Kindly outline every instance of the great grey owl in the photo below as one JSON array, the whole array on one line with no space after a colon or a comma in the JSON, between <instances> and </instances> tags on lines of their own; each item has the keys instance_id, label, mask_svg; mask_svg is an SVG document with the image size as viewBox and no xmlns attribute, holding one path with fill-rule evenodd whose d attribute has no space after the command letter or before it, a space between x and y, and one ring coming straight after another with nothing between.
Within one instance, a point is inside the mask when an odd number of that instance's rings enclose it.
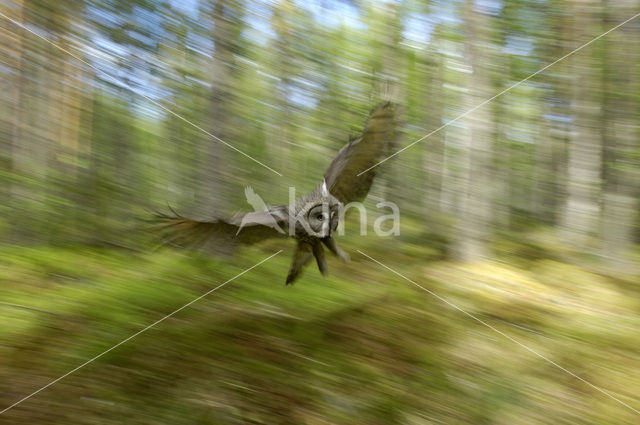
<instances>
[{"instance_id":1,"label":"great grey owl","mask_svg":"<svg viewBox=\"0 0 640 425\"><path fill-rule=\"evenodd\" d=\"M340 207L351 202L364 200L372 184L377 167L358 176L359 173L377 164L387 152L395 131L395 105L387 102L372 111L361 136L353 139L339 151L326 172L323 180L315 190L297 199L294 204L268 207L261 211L237 214L227 219L217 218L206 220L196 220L177 215L158 214L159 227L165 242L170 244L224 254L231 254L238 244L252 244L268 238L291 236L298 241L285 284L292 284L300 275L303 268L314 256L321 274L326 275L328 271L323 245L343 261L348 261L348 255L338 247L333 234L338 226ZM249 187L246 192L248 198L255 195Z\"/></svg>"}]
</instances>

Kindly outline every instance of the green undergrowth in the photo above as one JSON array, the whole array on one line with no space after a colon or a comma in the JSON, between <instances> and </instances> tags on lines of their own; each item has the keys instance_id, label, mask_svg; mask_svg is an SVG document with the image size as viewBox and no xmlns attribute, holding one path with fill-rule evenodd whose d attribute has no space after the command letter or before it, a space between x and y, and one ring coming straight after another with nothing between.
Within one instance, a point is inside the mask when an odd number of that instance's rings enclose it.
<instances>
[{"instance_id":1,"label":"green undergrowth","mask_svg":"<svg viewBox=\"0 0 640 425\"><path fill-rule=\"evenodd\" d=\"M311 266L294 286L283 285L292 248L281 240L242 250L233 258L220 259L170 249L148 252L72 247L1 247L0 257L0 409L4 408L225 282L284 247L285 251L205 296L0 416L0 423L77 424L455 424L638 424L638 413L543 359L542 355L632 407L640 408L640 302L620 279L577 266L533 243L518 245L506 240L496 244L498 260L467 264L446 263L437 243L427 248L414 239L347 238L344 246L353 259L345 265L330 257L331 276L324 278ZM416 282L410 282L363 257L357 248ZM526 260L514 261L514 251Z\"/></svg>"}]
</instances>

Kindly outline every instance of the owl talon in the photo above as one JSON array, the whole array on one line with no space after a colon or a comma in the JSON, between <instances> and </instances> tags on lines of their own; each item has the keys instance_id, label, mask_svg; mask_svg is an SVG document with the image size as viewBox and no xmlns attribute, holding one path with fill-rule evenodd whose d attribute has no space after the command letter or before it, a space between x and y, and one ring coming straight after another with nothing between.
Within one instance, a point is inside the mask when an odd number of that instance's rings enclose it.
<instances>
[{"instance_id":1,"label":"owl talon","mask_svg":"<svg viewBox=\"0 0 640 425\"><path fill-rule=\"evenodd\" d=\"M342 261L346 263L350 261L349 255L339 247L333 237L329 237L322 239L322 241L328 249Z\"/></svg>"},{"instance_id":2,"label":"owl talon","mask_svg":"<svg viewBox=\"0 0 640 425\"><path fill-rule=\"evenodd\" d=\"M313 254L316 260L317 264L319 270L323 276L328 276L328 266L325 258L324 251L321 244L317 242L312 245Z\"/></svg>"}]
</instances>

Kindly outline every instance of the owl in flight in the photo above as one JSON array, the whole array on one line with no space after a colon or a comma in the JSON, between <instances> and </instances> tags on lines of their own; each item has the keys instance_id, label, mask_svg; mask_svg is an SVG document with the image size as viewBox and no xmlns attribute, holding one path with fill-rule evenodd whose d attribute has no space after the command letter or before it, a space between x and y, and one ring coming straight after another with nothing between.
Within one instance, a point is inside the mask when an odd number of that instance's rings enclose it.
<instances>
[{"instance_id":1,"label":"owl in flight","mask_svg":"<svg viewBox=\"0 0 640 425\"><path fill-rule=\"evenodd\" d=\"M218 218L202 221L175 215L158 214L159 229L165 242L185 248L195 248L225 254L231 254L238 244L251 244L273 237L293 237L297 243L285 284L291 284L299 277L304 267L314 257L321 273L325 276L328 272L323 245L343 261L348 261L349 257L336 243L334 236L339 220L342 206L354 201L362 201L367 195L372 184L377 167L358 175L383 159L394 136L395 128L395 105L387 102L372 111L361 135L351 141L339 151L326 172L323 180L314 191L299 198L291 205L267 206L262 203L254 212L240 213L226 219ZM249 187L250 193L254 195L249 201L255 201L256 196Z\"/></svg>"}]
</instances>

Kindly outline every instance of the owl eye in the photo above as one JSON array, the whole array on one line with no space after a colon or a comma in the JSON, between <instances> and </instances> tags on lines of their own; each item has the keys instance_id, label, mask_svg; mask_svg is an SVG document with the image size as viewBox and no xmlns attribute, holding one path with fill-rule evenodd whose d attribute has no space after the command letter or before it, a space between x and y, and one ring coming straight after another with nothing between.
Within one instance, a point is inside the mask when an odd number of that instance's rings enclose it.
<instances>
[{"instance_id":1,"label":"owl eye","mask_svg":"<svg viewBox=\"0 0 640 425\"><path fill-rule=\"evenodd\" d=\"M314 222L319 225L330 219L329 211L324 211L324 205L318 205L310 210L308 217L310 221Z\"/></svg>"}]
</instances>

